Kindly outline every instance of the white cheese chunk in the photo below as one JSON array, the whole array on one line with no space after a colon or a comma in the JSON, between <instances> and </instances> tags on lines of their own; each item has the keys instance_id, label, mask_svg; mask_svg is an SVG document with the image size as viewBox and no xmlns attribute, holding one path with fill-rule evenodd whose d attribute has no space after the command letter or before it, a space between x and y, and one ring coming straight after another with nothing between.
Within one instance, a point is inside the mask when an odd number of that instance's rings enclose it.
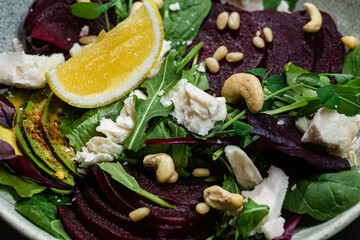
<instances>
[{"instance_id":1,"label":"white cheese chunk","mask_svg":"<svg viewBox=\"0 0 360 240\"><path fill-rule=\"evenodd\" d=\"M123 146L116 144L108 138L100 137L93 137L87 142L86 146L89 152L97 153L101 153L108 154L112 156L119 155L121 154L124 148Z\"/></svg>"},{"instance_id":2,"label":"white cheese chunk","mask_svg":"<svg viewBox=\"0 0 360 240\"><path fill-rule=\"evenodd\" d=\"M251 189L262 181L262 177L260 173L252 161L244 151L240 148L236 146L227 146L224 150L226 158L228 159L231 166L234 172L234 174L239 185L244 189Z\"/></svg>"},{"instance_id":3,"label":"white cheese chunk","mask_svg":"<svg viewBox=\"0 0 360 240\"><path fill-rule=\"evenodd\" d=\"M283 0L281 0L280 4L278 5L276 10L278 11L289 12L289 5L287 1Z\"/></svg>"},{"instance_id":4,"label":"white cheese chunk","mask_svg":"<svg viewBox=\"0 0 360 240\"><path fill-rule=\"evenodd\" d=\"M263 1L261 0L221 0L221 3L228 3L235 6L248 11L264 10L263 3Z\"/></svg>"},{"instance_id":5,"label":"white cheese chunk","mask_svg":"<svg viewBox=\"0 0 360 240\"><path fill-rule=\"evenodd\" d=\"M349 158L349 154L350 150L354 148L353 144L357 144L356 137L360 129L360 115L349 117L343 114L339 114L337 111L328 109L325 107L323 107L318 110L313 119L309 127L303 136L301 141L307 143L312 143L323 146L329 153L335 155L346 158Z\"/></svg>"},{"instance_id":6,"label":"white cheese chunk","mask_svg":"<svg viewBox=\"0 0 360 240\"><path fill-rule=\"evenodd\" d=\"M167 52L170 51L171 47L171 41L164 40L163 43L161 51L156 63L155 64L155 65L151 70L147 77L147 78L151 78L155 77L160 70L162 65L162 63Z\"/></svg>"},{"instance_id":7,"label":"white cheese chunk","mask_svg":"<svg viewBox=\"0 0 360 240\"><path fill-rule=\"evenodd\" d=\"M285 231L284 229L285 219L281 217L280 217L273 220L267 222L262 226L262 230L265 236L265 238L269 240L272 239L282 236Z\"/></svg>"},{"instance_id":8,"label":"white cheese chunk","mask_svg":"<svg viewBox=\"0 0 360 240\"><path fill-rule=\"evenodd\" d=\"M12 41L14 50L16 51L14 52L20 52L24 51L24 47L23 45L18 38L14 38Z\"/></svg>"},{"instance_id":9,"label":"white cheese chunk","mask_svg":"<svg viewBox=\"0 0 360 240\"><path fill-rule=\"evenodd\" d=\"M282 205L286 194L289 182L288 181L288 176L286 176L283 170L272 165L269 170L269 176L266 178L259 184L255 186L254 190L250 191L243 191L242 194L246 199L250 198L258 204L266 204L269 208L269 212L267 216L265 216L255 229L250 233L250 236L263 232L262 228L264 224L270 221L275 220L279 218L281 214ZM276 231L280 231L277 228Z\"/></svg>"},{"instance_id":10,"label":"white cheese chunk","mask_svg":"<svg viewBox=\"0 0 360 240\"><path fill-rule=\"evenodd\" d=\"M189 83L188 84L186 79L182 79L168 92L161 98L161 103L165 106L169 106L173 103L175 108L171 114L176 120L176 122L186 127L190 131L198 134L204 136L211 130L217 121L223 121L225 118L227 113L225 101L225 98L221 97L215 98L200 89Z\"/></svg>"},{"instance_id":11,"label":"white cheese chunk","mask_svg":"<svg viewBox=\"0 0 360 240\"><path fill-rule=\"evenodd\" d=\"M298 131L302 134L304 134L310 125L311 121L311 120L304 116L302 117L298 117L300 118L296 119L295 124Z\"/></svg>"},{"instance_id":12,"label":"white cheese chunk","mask_svg":"<svg viewBox=\"0 0 360 240\"><path fill-rule=\"evenodd\" d=\"M70 50L69 51L69 52L71 56L72 57L73 57L79 53L83 48L79 43L74 43L74 44Z\"/></svg>"},{"instance_id":13,"label":"white cheese chunk","mask_svg":"<svg viewBox=\"0 0 360 240\"><path fill-rule=\"evenodd\" d=\"M97 153L89 152L86 147L83 147L81 152L77 152L76 157L74 160L78 162L80 168L88 168L97 163L102 162L109 162L113 161L113 156L109 155L111 154L103 153Z\"/></svg>"},{"instance_id":14,"label":"white cheese chunk","mask_svg":"<svg viewBox=\"0 0 360 240\"><path fill-rule=\"evenodd\" d=\"M4 84L21 88L29 88L31 89L42 88L46 85L45 73L56 68L59 64L65 61L63 54L54 54L49 57L46 56L28 55L23 52L15 52L13 53L4 53L0 54L0 84Z\"/></svg>"},{"instance_id":15,"label":"white cheese chunk","mask_svg":"<svg viewBox=\"0 0 360 240\"><path fill-rule=\"evenodd\" d=\"M178 2L177 2L173 4L171 4L169 5L169 9L172 11L176 11L180 10L180 6Z\"/></svg>"}]
</instances>

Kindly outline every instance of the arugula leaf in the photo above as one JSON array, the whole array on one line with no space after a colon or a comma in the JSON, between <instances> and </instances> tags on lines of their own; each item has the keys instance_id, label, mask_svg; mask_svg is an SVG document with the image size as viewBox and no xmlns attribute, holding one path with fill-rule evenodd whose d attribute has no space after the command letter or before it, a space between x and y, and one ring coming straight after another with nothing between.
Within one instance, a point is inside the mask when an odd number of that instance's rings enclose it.
<instances>
[{"instance_id":1,"label":"arugula leaf","mask_svg":"<svg viewBox=\"0 0 360 240\"><path fill-rule=\"evenodd\" d=\"M98 12L96 9L101 6L100 5L96 3L88 2L78 2L80 3L75 3L70 6L72 7L70 7L73 14L74 15L78 17L91 20L92 19L98 18L103 12Z\"/></svg>"},{"instance_id":2,"label":"arugula leaf","mask_svg":"<svg viewBox=\"0 0 360 240\"><path fill-rule=\"evenodd\" d=\"M99 13L101 14L106 12L109 9L114 6L115 6L116 2L120 1L118 0L114 0L116 1L109 1L108 3L102 4L96 8L94 10Z\"/></svg>"},{"instance_id":3,"label":"arugula leaf","mask_svg":"<svg viewBox=\"0 0 360 240\"><path fill-rule=\"evenodd\" d=\"M14 207L16 211L17 211L25 217L44 230L56 237L62 239L70 240L71 239L66 233L62 226L57 214L57 205L66 205L71 203L71 198L68 196L63 196L55 194L49 192L45 192L34 196L30 198L22 199L15 203Z\"/></svg>"},{"instance_id":4,"label":"arugula leaf","mask_svg":"<svg viewBox=\"0 0 360 240\"><path fill-rule=\"evenodd\" d=\"M241 194L241 191L238 185L234 175L229 174L229 175L224 174L224 180L222 184L223 189L224 189L230 192L235 193Z\"/></svg>"},{"instance_id":5,"label":"arugula leaf","mask_svg":"<svg viewBox=\"0 0 360 240\"><path fill-rule=\"evenodd\" d=\"M135 178L128 174L124 169L120 163L113 163L105 162L103 163L97 164L102 170L110 174L112 178L120 183L130 190L135 192L140 195L164 207L175 208L174 206L168 203L162 199L152 194L141 188L137 181L136 182Z\"/></svg>"},{"instance_id":6,"label":"arugula leaf","mask_svg":"<svg viewBox=\"0 0 360 240\"><path fill-rule=\"evenodd\" d=\"M0 184L8 186L14 188L18 195L23 198L30 197L43 191L48 187L41 185L40 185L32 181L29 181L24 177L11 171L10 170L10 169L3 164L0 164Z\"/></svg>"},{"instance_id":7,"label":"arugula leaf","mask_svg":"<svg viewBox=\"0 0 360 240\"><path fill-rule=\"evenodd\" d=\"M345 57L344 63L342 71L342 74L349 74L360 77L360 45L357 46L357 47L348 53Z\"/></svg>"},{"instance_id":8,"label":"arugula leaf","mask_svg":"<svg viewBox=\"0 0 360 240\"><path fill-rule=\"evenodd\" d=\"M340 100L339 96L334 89L330 86L324 86L317 89L317 94L319 98L320 102L322 102L327 108L336 110L337 109L339 108L340 104Z\"/></svg>"},{"instance_id":9,"label":"arugula leaf","mask_svg":"<svg viewBox=\"0 0 360 240\"><path fill-rule=\"evenodd\" d=\"M288 189L283 206L288 210L300 214L307 214L320 221L327 221L348 209L360 201L360 174L355 170L348 170L335 173L326 173L309 180L301 180L296 182L294 181L290 183L290 187L296 184L296 188L294 190Z\"/></svg>"},{"instance_id":10,"label":"arugula leaf","mask_svg":"<svg viewBox=\"0 0 360 240\"><path fill-rule=\"evenodd\" d=\"M187 44L195 38L200 27L203 21L208 14L211 8L211 0L189 0L185 1L173 0L168 0L164 1L164 5L161 11L164 25L165 39L171 41L172 41L171 47L174 49L178 49L182 46ZM171 11L169 7L171 6L169 5L177 3L180 5L180 9L177 11Z\"/></svg>"},{"instance_id":11,"label":"arugula leaf","mask_svg":"<svg viewBox=\"0 0 360 240\"><path fill-rule=\"evenodd\" d=\"M236 221L236 228L235 239L238 239L240 235L245 239L247 239L248 234L254 229L269 212L269 209L267 205L259 205L255 202L249 198L247 202L245 202L243 206L243 210L240 212Z\"/></svg>"},{"instance_id":12,"label":"arugula leaf","mask_svg":"<svg viewBox=\"0 0 360 240\"><path fill-rule=\"evenodd\" d=\"M61 136L66 136L69 140L70 145L76 148L76 151L81 151L81 147L84 147L90 138L100 135L96 130L96 128L100 123L101 118L109 118L115 121L121 110L123 106L123 100L119 100L109 105L94 109L91 109L85 112L80 118L76 119L77 113L78 110L74 111L73 108L64 108L64 117L60 118L59 120L61 124L60 128L64 132L62 132Z\"/></svg>"},{"instance_id":13,"label":"arugula leaf","mask_svg":"<svg viewBox=\"0 0 360 240\"><path fill-rule=\"evenodd\" d=\"M184 70L183 69L181 78L183 79L187 79L189 83L190 83L199 88L205 91L209 89L209 85L208 80L205 73L205 62L201 62L200 64L192 66L193 67L188 70ZM200 71L199 69L204 69L204 71Z\"/></svg>"},{"instance_id":14,"label":"arugula leaf","mask_svg":"<svg viewBox=\"0 0 360 240\"><path fill-rule=\"evenodd\" d=\"M263 5L264 9L269 10L276 10L279 5L281 1L282 0L265 0L264 2L263 0Z\"/></svg>"},{"instance_id":15,"label":"arugula leaf","mask_svg":"<svg viewBox=\"0 0 360 240\"><path fill-rule=\"evenodd\" d=\"M320 80L320 76L318 74L310 73L303 73L299 75L296 80L297 83L304 83L306 85L310 86L314 86L318 85L318 84Z\"/></svg>"},{"instance_id":16,"label":"arugula leaf","mask_svg":"<svg viewBox=\"0 0 360 240\"><path fill-rule=\"evenodd\" d=\"M146 145L142 142L146 139L145 129L150 119L161 116L164 117L168 116L173 110L173 106L168 107L164 107L160 101L161 97L161 92L165 92L171 89L176 83L179 79L179 75L177 73L177 68L176 63L174 60L177 55L177 51L171 51L168 55L164 61L160 70L158 74L154 78L145 80L146 81L141 84L141 88L145 88L147 92L148 98L145 100L137 98L135 108L137 115L133 131L127 139L123 142L123 146L128 149L136 152L140 149Z\"/></svg>"}]
</instances>

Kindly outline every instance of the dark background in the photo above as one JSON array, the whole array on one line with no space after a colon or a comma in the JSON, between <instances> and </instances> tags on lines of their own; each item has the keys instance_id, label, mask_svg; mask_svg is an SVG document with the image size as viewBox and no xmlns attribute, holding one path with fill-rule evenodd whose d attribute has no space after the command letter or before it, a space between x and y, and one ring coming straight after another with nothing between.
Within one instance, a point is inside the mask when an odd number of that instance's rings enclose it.
<instances>
[{"instance_id":1,"label":"dark background","mask_svg":"<svg viewBox=\"0 0 360 240\"><path fill-rule=\"evenodd\" d=\"M331 240L360 240L360 217L352 223L346 228L342 231L330 239ZM25 240L28 238L25 238L20 234L13 229L6 223L2 220L0 220L0 239L3 240Z\"/></svg>"}]
</instances>

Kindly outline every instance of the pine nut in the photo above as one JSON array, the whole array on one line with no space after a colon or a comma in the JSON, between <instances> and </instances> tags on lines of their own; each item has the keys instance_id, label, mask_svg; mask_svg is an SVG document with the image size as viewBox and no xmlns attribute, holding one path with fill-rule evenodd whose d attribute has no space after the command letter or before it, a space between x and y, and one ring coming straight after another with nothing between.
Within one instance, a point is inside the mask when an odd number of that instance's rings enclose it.
<instances>
[{"instance_id":1,"label":"pine nut","mask_svg":"<svg viewBox=\"0 0 360 240\"><path fill-rule=\"evenodd\" d=\"M273 40L273 33L271 29L268 27L266 27L263 29L264 35L266 42L271 43Z\"/></svg>"},{"instance_id":2,"label":"pine nut","mask_svg":"<svg viewBox=\"0 0 360 240\"><path fill-rule=\"evenodd\" d=\"M87 45L92 43L96 40L97 36L93 35L88 35L90 36L86 36L79 38L79 43L84 44L82 45Z\"/></svg>"},{"instance_id":3,"label":"pine nut","mask_svg":"<svg viewBox=\"0 0 360 240\"><path fill-rule=\"evenodd\" d=\"M195 177L206 177L210 176L210 172L209 169L205 168L196 168L192 171L192 175Z\"/></svg>"},{"instance_id":4,"label":"pine nut","mask_svg":"<svg viewBox=\"0 0 360 240\"><path fill-rule=\"evenodd\" d=\"M220 13L217 18L216 23L218 30L224 30L226 27L228 23L229 15L229 13L225 11L221 13Z\"/></svg>"},{"instance_id":5,"label":"pine nut","mask_svg":"<svg viewBox=\"0 0 360 240\"><path fill-rule=\"evenodd\" d=\"M261 33L262 32L258 31L256 32L256 36L260 37Z\"/></svg>"},{"instance_id":6,"label":"pine nut","mask_svg":"<svg viewBox=\"0 0 360 240\"><path fill-rule=\"evenodd\" d=\"M228 53L226 56L226 60L229 62L237 62L242 60L243 58L243 53L239 52L230 52L232 53Z\"/></svg>"},{"instance_id":7,"label":"pine nut","mask_svg":"<svg viewBox=\"0 0 360 240\"><path fill-rule=\"evenodd\" d=\"M77 3L82 2L91 2L91 0L76 0Z\"/></svg>"},{"instance_id":8,"label":"pine nut","mask_svg":"<svg viewBox=\"0 0 360 240\"><path fill-rule=\"evenodd\" d=\"M231 30L235 30L239 29L240 23L240 14L237 12L232 12L229 17L228 22L228 26Z\"/></svg>"},{"instance_id":9,"label":"pine nut","mask_svg":"<svg viewBox=\"0 0 360 240\"><path fill-rule=\"evenodd\" d=\"M136 222L146 217L150 214L150 209L146 207L144 207L136 209L129 213L129 215L130 219L134 222Z\"/></svg>"},{"instance_id":10,"label":"pine nut","mask_svg":"<svg viewBox=\"0 0 360 240\"><path fill-rule=\"evenodd\" d=\"M220 46L215 52L213 55L213 59L214 58L218 61L219 61L225 57L228 52L228 49L224 46Z\"/></svg>"},{"instance_id":11,"label":"pine nut","mask_svg":"<svg viewBox=\"0 0 360 240\"><path fill-rule=\"evenodd\" d=\"M341 39L343 43L343 44L347 47L351 49L355 48L357 45L357 39L353 36L345 36Z\"/></svg>"},{"instance_id":12,"label":"pine nut","mask_svg":"<svg viewBox=\"0 0 360 240\"><path fill-rule=\"evenodd\" d=\"M142 4L142 2L138 1L136 2L134 2L131 9L129 16L133 15L136 11L136 10L140 8Z\"/></svg>"},{"instance_id":13,"label":"pine nut","mask_svg":"<svg viewBox=\"0 0 360 240\"><path fill-rule=\"evenodd\" d=\"M256 36L253 38L253 45L258 48L264 48L265 46L264 40L260 37Z\"/></svg>"},{"instance_id":14,"label":"pine nut","mask_svg":"<svg viewBox=\"0 0 360 240\"><path fill-rule=\"evenodd\" d=\"M215 58L211 57L210 57L205 60L205 63L207 67L211 73L216 73L218 72L220 67L219 68L219 64L218 62Z\"/></svg>"},{"instance_id":15,"label":"pine nut","mask_svg":"<svg viewBox=\"0 0 360 240\"><path fill-rule=\"evenodd\" d=\"M210 206L209 206L204 202L199 203L197 204L195 210L196 208L196 212L202 215L208 213L210 210Z\"/></svg>"}]
</instances>

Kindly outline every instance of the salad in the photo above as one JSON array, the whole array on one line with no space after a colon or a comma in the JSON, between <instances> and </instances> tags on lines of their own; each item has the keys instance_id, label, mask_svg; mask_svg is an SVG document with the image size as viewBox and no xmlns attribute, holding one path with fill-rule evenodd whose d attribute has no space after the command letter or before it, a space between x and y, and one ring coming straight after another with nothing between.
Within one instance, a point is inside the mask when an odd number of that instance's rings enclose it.
<instances>
[{"instance_id":1,"label":"salad","mask_svg":"<svg viewBox=\"0 0 360 240\"><path fill-rule=\"evenodd\" d=\"M50 56L30 56L23 53L3 53L0 59L5 65L0 75L2 83L15 87L2 90L1 107L1 183L14 189L19 197L15 209L42 229L60 239L128 239L149 238L246 239L251 238L290 239L296 226L311 219L328 223L359 202L359 173L355 170L357 166L358 133L360 128L359 109L359 76L356 41L352 36L342 37L330 15L320 11L312 4L304 5L307 10L288 13L273 10L294 9L295 1L257 3L268 10L248 11L229 5L203 0L181 2L172 0L149 2L113 1L98 3L76 3L64 0L55 4L37 0L23 25L28 31L28 54L41 54ZM68 19L76 19L72 25L76 32L65 26ZM124 85L108 81L108 73ZM98 56L111 54L110 62ZM13 63L17 71L8 73ZM37 70L24 71L30 66ZM243 1L240 8L250 3Z\"/></svg>"}]
</instances>

